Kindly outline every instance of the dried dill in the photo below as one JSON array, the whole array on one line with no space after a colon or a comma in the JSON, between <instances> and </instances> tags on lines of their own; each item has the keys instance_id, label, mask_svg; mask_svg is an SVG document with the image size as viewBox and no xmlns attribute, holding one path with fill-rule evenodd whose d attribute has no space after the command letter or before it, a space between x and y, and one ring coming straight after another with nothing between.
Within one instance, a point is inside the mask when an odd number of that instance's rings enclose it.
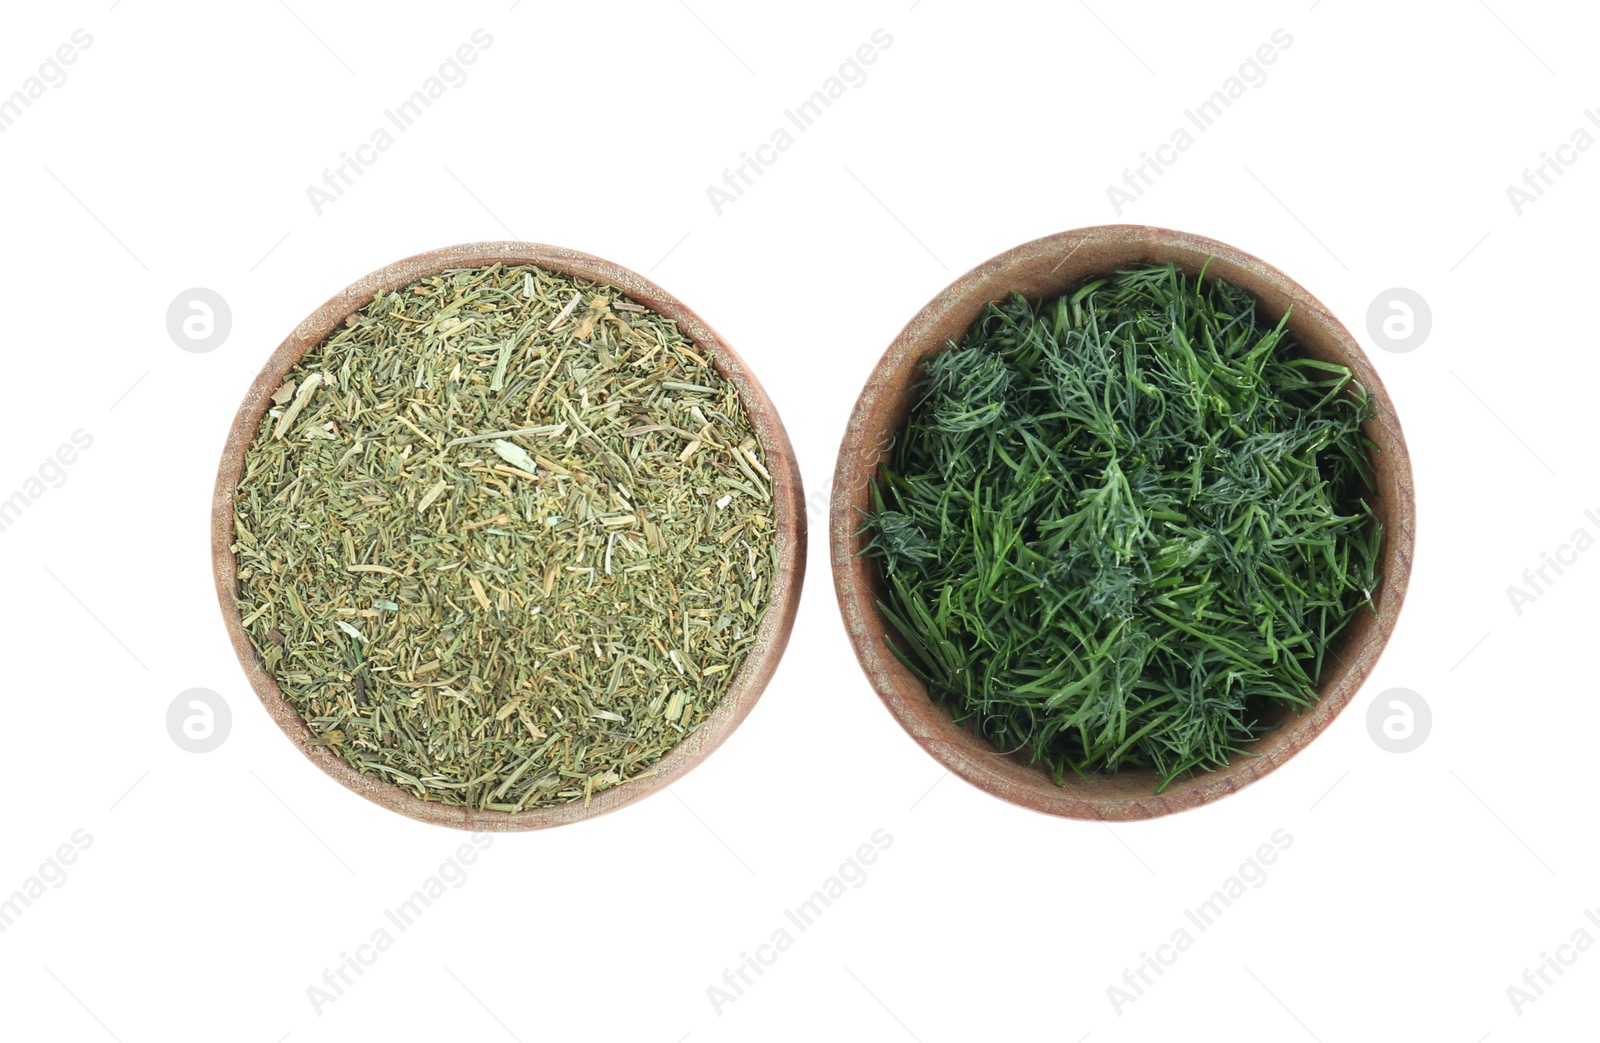
<instances>
[{"instance_id":1,"label":"dried dill","mask_svg":"<svg viewBox=\"0 0 1600 1043\"><path fill-rule=\"evenodd\" d=\"M1037 304L1018 297L988 307L963 340L925 362L914 408L881 475L865 532L887 594L881 606L899 639L894 651L954 713L1003 751L1025 750L1057 776L1134 768L1155 770L1165 784L1191 771L1218 768L1264 731L1275 713L1312 704L1335 637L1376 588L1380 526L1369 506L1371 443L1359 429L1372 410L1348 368L1312 360L1298 351L1284 323L1263 324L1250 293L1220 280L1193 278L1168 265L1126 270Z\"/></svg>"},{"instance_id":2,"label":"dried dill","mask_svg":"<svg viewBox=\"0 0 1600 1043\"><path fill-rule=\"evenodd\" d=\"M750 652L770 592L775 563L774 512L764 452L735 389L672 322L608 287L534 268L497 266L443 272L372 300L288 373L247 454L235 501L238 607L258 655L317 738L356 768L429 801L509 812L576 801L641 776L708 717Z\"/></svg>"}]
</instances>

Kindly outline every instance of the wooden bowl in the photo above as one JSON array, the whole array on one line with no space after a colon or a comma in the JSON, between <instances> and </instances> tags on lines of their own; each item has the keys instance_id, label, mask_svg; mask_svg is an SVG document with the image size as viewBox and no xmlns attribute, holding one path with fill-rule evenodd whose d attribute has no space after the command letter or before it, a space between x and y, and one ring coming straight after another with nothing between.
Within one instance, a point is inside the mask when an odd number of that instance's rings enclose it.
<instances>
[{"instance_id":1,"label":"wooden bowl","mask_svg":"<svg viewBox=\"0 0 1600 1043\"><path fill-rule=\"evenodd\" d=\"M844 623L869 682L897 720L939 763L982 790L1032 810L1073 818L1119 820L1152 818L1199 806L1232 793L1276 769L1327 728L1371 672L1394 627L1407 589L1414 544L1414 504L1410 463L1400 425L1385 387L1350 333L1318 300L1282 272L1231 246L1198 236L1150 227L1119 225L1079 229L1043 238L1009 250L958 278L920 311L892 342L870 377L851 416L838 459L831 505L832 570ZM1371 397L1376 415L1364 428L1379 450L1373 454L1376 494L1368 498L1384 528L1380 562L1383 581L1374 598L1376 612L1359 611L1335 643L1317 703L1297 715L1285 708L1273 729L1248 747L1251 756L1236 755L1225 768L1176 780L1158 794L1159 775L1149 770L1128 770L1057 782L1049 772L1029 764L1026 752L1006 754L955 721L890 650L890 628L878 605L883 593L876 565L860 554L866 541L860 533L878 470L909 413L920 360L961 339L985 306L1016 291L1033 301L1058 296L1091 277L1108 274L1134 262L1170 262L1192 275L1202 269L1253 293L1264 315L1275 323L1293 306L1288 326L1308 356L1349 366Z\"/></svg>"},{"instance_id":2,"label":"wooden bowl","mask_svg":"<svg viewBox=\"0 0 1600 1043\"><path fill-rule=\"evenodd\" d=\"M268 360L247 393L231 428L218 472L212 510L212 550L217 594L231 642L253 688L279 727L312 762L344 786L386 808L425 822L474 831L511 831L544 828L590 818L632 803L665 787L708 757L747 716L777 667L786 646L800 598L805 564L807 529L801 480L790 442L773 403L746 364L707 323L666 291L626 268L580 252L544 245L514 242L465 244L428 252L379 269L339 293L299 324ZM308 745L314 734L283 695L246 635L236 601L236 564L233 552L234 498L246 455L274 393L300 358L377 295L445 271L493 264L525 264L614 286L638 302L673 320L738 390L764 451L772 483L778 563L769 602L753 646L720 702L699 727L661 759L654 774L600 792L586 806L580 802L514 813L480 810L425 801L377 777L364 775L326 747Z\"/></svg>"}]
</instances>

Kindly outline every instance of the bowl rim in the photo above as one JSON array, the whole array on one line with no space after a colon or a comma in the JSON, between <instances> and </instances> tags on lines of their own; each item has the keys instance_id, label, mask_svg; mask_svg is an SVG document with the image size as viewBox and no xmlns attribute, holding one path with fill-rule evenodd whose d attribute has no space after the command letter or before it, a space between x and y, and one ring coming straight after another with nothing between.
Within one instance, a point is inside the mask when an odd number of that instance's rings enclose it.
<instances>
[{"instance_id":1,"label":"bowl rim","mask_svg":"<svg viewBox=\"0 0 1600 1043\"><path fill-rule=\"evenodd\" d=\"M923 749L953 774L1003 800L1048 815L1102 821L1129 821L1160 817L1212 803L1273 772L1321 734L1353 698L1375 666L1395 627L1409 584L1415 541L1415 502L1409 454L1392 400L1365 352L1335 316L1298 282L1254 255L1205 236L1151 226L1116 224L1084 227L1041 237L1000 253L956 278L913 316L880 357L851 412L837 459L829 515L831 569L842 619L866 679L892 716ZM1199 269L1249 290L1273 321L1290 309L1290 328L1307 353L1340 358L1371 397L1375 415L1362 429L1376 443L1374 509L1385 522L1380 558L1383 575L1374 614L1355 617L1338 639L1339 665L1324 677L1317 702L1248 746L1258 756L1234 756L1225 768L1177 780L1156 794L1154 771L1102 772L1085 779L1070 775L1060 787L1044 769L1027 765L1022 753L1003 753L956 722L886 647L891 632L876 602L874 569L861 552L861 510L908 407L908 388L920 359L946 347L952 337L930 344L937 332L963 334L986 302L1006 296L1006 287L1027 278L1061 283L1029 299L1057 295L1089 278L1141 261L1163 263L1170 259L1192 274ZM1082 250L1108 261L1076 274L1076 267L1054 275ZM1053 260L1056 265L1040 277L1035 267Z\"/></svg>"},{"instance_id":2,"label":"bowl rim","mask_svg":"<svg viewBox=\"0 0 1600 1043\"><path fill-rule=\"evenodd\" d=\"M727 342L693 310L653 282L627 268L584 252L543 244L508 240L454 245L420 253L372 271L329 299L294 328L267 360L249 388L231 424L218 469L212 502L211 547L216 594L231 644L253 690L281 730L310 761L349 790L392 811L431 824L477 832L503 832L541 829L586 820L631 804L661 790L704 761L747 717L778 667L792 630L802 592L807 548L807 523L801 477L790 441L776 407L753 372ZM675 322L737 390L767 457L775 521L777 565L755 641L722 698L701 725L665 754L652 773L605 790L586 801L513 812L482 810L423 800L378 777L364 775L327 747L306 745L315 735L285 698L253 647L235 602L234 497L247 452L282 380L302 356L377 295L446 271L497 264L531 266L608 285Z\"/></svg>"}]
</instances>

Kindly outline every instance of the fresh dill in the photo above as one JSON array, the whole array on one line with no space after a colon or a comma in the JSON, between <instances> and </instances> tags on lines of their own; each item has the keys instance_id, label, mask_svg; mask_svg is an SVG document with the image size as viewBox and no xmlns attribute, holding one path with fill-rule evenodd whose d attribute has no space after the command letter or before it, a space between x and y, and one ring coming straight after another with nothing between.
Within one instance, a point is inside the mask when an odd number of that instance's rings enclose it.
<instances>
[{"instance_id":1,"label":"fresh dill","mask_svg":"<svg viewBox=\"0 0 1600 1043\"><path fill-rule=\"evenodd\" d=\"M1004 752L1025 751L1057 776L1142 768L1159 774L1162 787L1187 773L1221 767L1288 712L1311 704L1341 628L1374 596L1381 529L1369 503L1373 443L1361 432L1372 406L1348 368L1305 357L1282 322L1264 322L1251 293L1223 281L1190 276L1170 264L1127 269L1040 303L1015 296L987 308L961 342L925 360L911 415L879 477L864 550L877 564L895 653L951 712Z\"/></svg>"}]
</instances>

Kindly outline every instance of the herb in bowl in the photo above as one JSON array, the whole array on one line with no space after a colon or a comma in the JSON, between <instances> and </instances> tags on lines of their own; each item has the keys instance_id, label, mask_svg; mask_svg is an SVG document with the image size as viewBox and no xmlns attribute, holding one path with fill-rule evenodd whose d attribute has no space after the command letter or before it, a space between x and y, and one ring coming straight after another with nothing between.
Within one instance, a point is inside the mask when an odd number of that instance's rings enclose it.
<instances>
[{"instance_id":1,"label":"herb in bowl","mask_svg":"<svg viewBox=\"0 0 1600 1043\"><path fill-rule=\"evenodd\" d=\"M895 653L954 715L1004 752L1024 751L1056 775L1153 769L1165 785L1189 772L1220 768L1289 712L1311 704L1338 633L1376 591L1381 528L1371 508L1373 444L1361 431L1373 408L1347 367L1305 357L1282 322L1264 322L1251 293L1221 280L1190 276L1170 264L1127 269L1039 303L1018 297L987 307L962 341L926 360L916 402L879 479L864 535L883 582L882 610L899 639Z\"/></svg>"}]
</instances>

